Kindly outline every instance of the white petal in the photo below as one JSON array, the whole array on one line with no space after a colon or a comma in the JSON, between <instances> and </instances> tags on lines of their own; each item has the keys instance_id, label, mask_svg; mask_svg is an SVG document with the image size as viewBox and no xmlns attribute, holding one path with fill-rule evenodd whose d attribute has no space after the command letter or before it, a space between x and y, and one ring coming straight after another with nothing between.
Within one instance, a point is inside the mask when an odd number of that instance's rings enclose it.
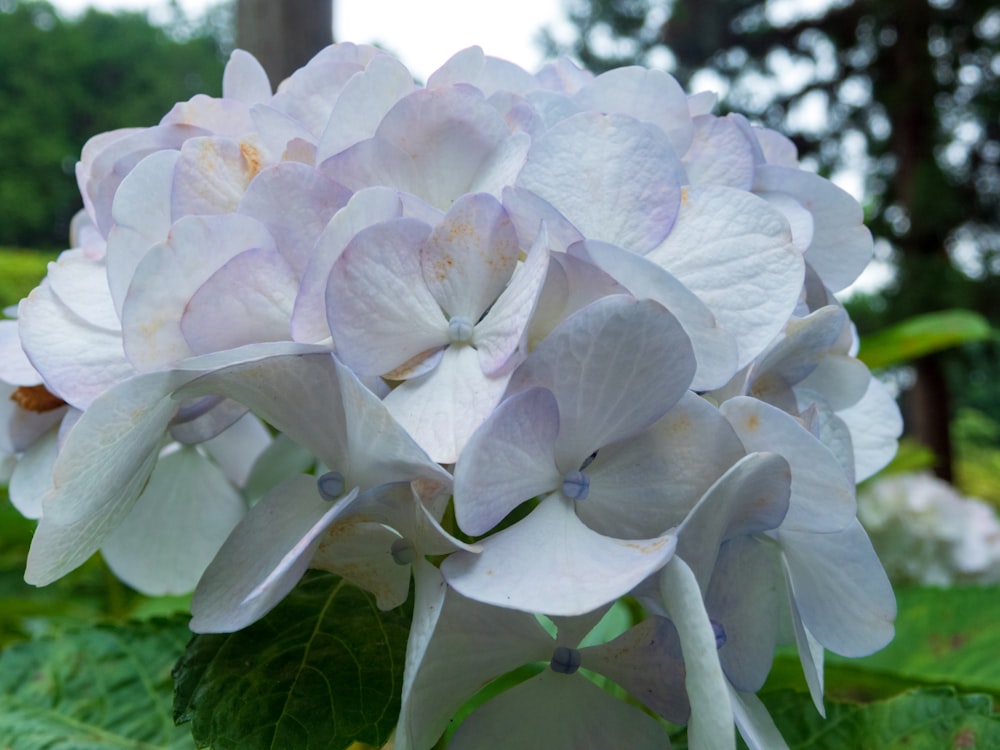
<instances>
[{"instance_id":1,"label":"white petal","mask_svg":"<svg viewBox=\"0 0 1000 750\"><path fill-rule=\"evenodd\" d=\"M655 127L622 115L609 115L587 112L569 118L557 124L532 144L527 161L517 179L517 186L532 190L559 210L587 237L613 243L635 252L645 253L662 242L673 225L680 202L683 169L667 137Z\"/></svg>"},{"instance_id":2,"label":"white petal","mask_svg":"<svg viewBox=\"0 0 1000 750\"><path fill-rule=\"evenodd\" d=\"M555 465L553 447L559 428L558 408L553 395L543 388L533 388L508 398L498 406L485 424L469 440L455 467L455 510L457 523L467 534L480 535L489 531L512 510L526 500L553 491L559 487L562 478Z\"/></svg>"},{"instance_id":3,"label":"white petal","mask_svg":"<svg viewBox=\"0 0 1000 750\"><path fill-rule=\"evenodd\" d=\"M850 408L838 412L838 416L846 423L850 431L854 454L854 465L856 480L861 481L871 476L889 462L895 454L903 425L899 409L892 395L886 386L875 378L871 378L864 396Z\"/></svg>"},{"instance_id":4,"label":"white petal","mask_svg":"<svg viewBox=\"0 0 1000 750\"><path fill-rule=\"evenodd\" d=\"M509 376L489 377L482 372L478 354L471 346L457 345L446 348L440 362L434 370L424 375L406 380L395 388L383 401L393 416L412 436L434 461L446 464L455 462L474 431L483 423L499 402L506 388Z\"/></svg>"},{"instance_id":5,"label":"white petal","mask_svg":"<svg viewBox=\"0 0 1000 750\"><path fill-rule=\"evenodd\" d=\"M664 242L647 254L648 258L663 266L699 297L710 309L722 327L736 337L739 348L738 368L742 368L770 344L787 322L798 301L804 278L803 260L792 244L790 230L784 217L760 198L747 192L720 186L686 187L677 220Z\"/></svg>"},{"instance_id":6,"label":"white petal","mask_svg":"<svg viewBox=\"0 0 1000 750\"><path fill-rule=\"evenodd\" d=\"M688 727L689 747L693 750L722 750L735 747L735 734L733 730L733 716L727 684L720 665L714 631L704 607L700 589L694 574L681 558L674 556L661 573L661 593L667 610L678 631L686 670L685 685L692 709Z\"/></svg>"},{"instance_id":7,"label":"white petal","mask_svg":"<svg viewBox=\"0 0 1000 750\"><path fill-rule=\"evenodd\" d=\"M813 236L804 258L816 271L827 287L834 292L842 290L856 279L872 257L873 249L871 233L865 226L862 208L850 194L818 175L803 170L773 165L761 165L756 169L753 190L764 192L781 192L791 195L811 213L814 221Z\"/></svg>"},{"instance_id":8,"label":"white petal","mask_svg":"<svg viewBox=\"0 0 1000 750\"><path fill-rule=\"evenodd\" d=\"M591 611L623 595L669 560L677 540L672 533L646 540L619 540L600 535L586 527L576 516L572 504L558 493L545 498L525 519L483 541L480 555L458 552L446 559L440 568L450 585L464 595L485 603L554 615L577 615Z\"/></svg>"},{"instance_id":9,"label":"white petal","mask_svg":"<svg viewBox=\"0 0 1000 750\"><path fill-rule=\"evenodd\" d=\"M246 414L233 425L218 435L202 443L201 447L207 451L219 465L232 483L240 488L244 485L256 460L273 442L270 433L260 420L251 414Z\"/></svg>"},{"instance_id":10,"label":"white petal","mask_svg":"<svg viewBox=\"0 0 1000 750\"><path fill-rule=\"evenodd\" d=\"M232 632L253 623L273 608L294 586L304 573L324 531L357 500L357 487L333 504L320 497L315 477L303 476L288 481L276 488L251 509L222 546L199 582L191 602L192 620L189 627L195 632Z\"/></svg>"},{"instance_id":11,"label":"white petal","mask_svg":"<svg viewBox=\"0 0 1000 750\"><path fill-rule=\"evenodd\" d=\"M748 692L742 692L730 687L730 698L732 705L736 724L741 736L751 750L788 750L788 746L781 735L764 705L754 693Z\"/></svg>"},{"instance_id":12,"label":"white petal","mask_svg":"<svg viewBox=\"0 0 1000 750\"><path fill-rule=\"evenodd\" d=\"M24 385L29 386L40 384L42 379L39 373L32 365L22 347L17 320L0 320L0 380L7 384L18 386Z\"/></svg>"},{"instance_id":13,"label":"white petal","mask_svg":"<svg viewBox=\"0 0 1000 750\"><path fill-rule=\"evenodd\" d=\"M747 191L753 185L754 165L754 151L742 128L732 118L703 115L693 119L694 130L692 146L683 154L683 162L692 185L711 184L725 185Z\"/></svg>"},{"instance_id":14,"label":"white petal","mask_svg":"<svg viewBox=\"0 0 1000 750\"><path fill-rule=\"evenodd\" d=\"M348 202L351 192L328 178L313 167L295 162L282 162L259 173L249 185L239 204L239 213L251 216L264 224L272 235L279 251L292 268L297 278L301 277L311 259L315 242L333 215Z\"/></svg>"},{"instance_id":15,"label":"white petal","mask_svg":"<svg viewBox=\"0 0 1000 750\"><path fill-rule=\"evenodd\" d=\"M53 427L25 451L19 458L9 479L8 493L11 503L24 516L31 519L39 519L42 514L42 499L52 486L52 474L58 451L58 429Z\"/></svg>"},{"instance_id":16,"label":"white petal","mask_svg":"<svg viewBox=\"0 0 1000 750\"><path fill-rule=\"evenodd\" d=\"M203 214L223 214L235 211L247 187L262 167L264 158L258 146L249 138L238 140L217 136L193 138L185 142L175 168L175 176L172 194L172 218L176 220L184 216Z\"/></svg>"},{"instance_id":17,"label":"white petal","mask_svg":"<svg viewBox=\"0 0 1000 750\"><path fill-rule=\"evenodd\" d=\"M240 101L250 104L267 101L271 96L271 86L266 73L261 65L252 54L240 49L235 49L231 53L223 74L223 97Z\"/></svg>"},{"instance_id":18,"label":"white petal","mask_svg":"<svg viewBox=\"0 0 1000 750\"><path fill-rule=\"evenodd\" d=\"M247 511L242 498L218 468L192 448L183 448L159 460L144 490L127 516L102 545L102 554L114 573L133 588L149 595L182 594L192 591L207 566L230 533Z\"/></svg>"},{"instance_id":19,"label":"white petal","mask_svg":"<svg viewBox=\"0 0 1000 750\"><path fill-rule=\"evenodd\" d=\"M401 605L408 598L411 573L411 566L396 564L392 554L392 544L401 538L399 534L381 523L347 521L335 524L323 535L310 563L310 567L329 571L341 576L353 584L373 594L379 609L388 610Z\"/></svg>"}]
</instances>

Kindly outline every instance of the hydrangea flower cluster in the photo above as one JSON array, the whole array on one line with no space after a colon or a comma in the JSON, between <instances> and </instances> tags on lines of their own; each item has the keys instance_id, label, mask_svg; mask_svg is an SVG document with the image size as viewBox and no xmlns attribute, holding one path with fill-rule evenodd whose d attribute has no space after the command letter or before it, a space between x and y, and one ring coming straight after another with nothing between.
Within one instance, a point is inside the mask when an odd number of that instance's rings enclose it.
<instances>
[{"instance_id":1,"label":"hydrangea flower cluster","mask_svg":"<svg viewBox=\"0 0 1000 750\"><path fill-rule=\"evenodd\" d=\"M714 116L712 94L687 95L669 74L635 67L593 76L562 59L533 74L472 47L454 56L421 87L398 60L371 47L342 44L327 48L273 92L258 62L240 50L227 63L222 98L199 96L175 106L157 126L104 133L88 142L76 171L84 202L69 249L0 330L1 450L11 457L10 498L25 515L39 519L25 578L41 586L68 573L99 549L115 572L140 591L193 591L193 630L233 632L274 608L309 567L332 571L373 593L382 609L401 605L415 580L415 604L395 748L431 748L457 710L487 682L525 664L544 662L546 669L476 709L453 737L452 747L516 746L662 748L669 743L661 718L687 726L692 748L734 748L734 725L754 749L784 745L758 697L778 643L795 642L817 707L822 712L823 649L850 656L868 654L892 639L895 608L892 590L857 516L854 486L891 458L901 424L892 397L855 357L856 335L834 293L854 281L869 260L873 245L858 203L828 181L799 167L791 142L736 115ZM641 602L646 617L608 642L586 640L596 623L624 596ZM596 686L596 673L630 694L629 703Z\"/></svg>"},{"instance_id":2,"label":"hydrangea flower cluster","mask_svg":"<svg viewBox=\"0 0 1000 750\"><path fill-rule=\"evenodd\" d=\"M896 582L940 586L959 584L994 584L1000 581L1000 521L995 510L983 500L963 496L952 485L925 472L894 475L875 480L859 494L859 517L871 538L888 575Z\"/></svg>"}]
</instances>

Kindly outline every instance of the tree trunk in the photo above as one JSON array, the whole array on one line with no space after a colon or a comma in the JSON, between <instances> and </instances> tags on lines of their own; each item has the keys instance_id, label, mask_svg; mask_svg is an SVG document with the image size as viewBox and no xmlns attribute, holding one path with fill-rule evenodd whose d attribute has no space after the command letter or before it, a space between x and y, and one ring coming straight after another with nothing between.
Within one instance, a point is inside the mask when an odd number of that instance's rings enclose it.
<instances>
[{"instance_id":1,"label":"tree trunk","mask_svg":"<svg viewBox=\"0 0 1000 750\"><path fill-rule=\"evenodd\" d=\"M250 52L260 61L274 87L307 62L321 49L333 42L333 0L238 0L236 7L236 45Z\"/></svg>"}]
</instances>

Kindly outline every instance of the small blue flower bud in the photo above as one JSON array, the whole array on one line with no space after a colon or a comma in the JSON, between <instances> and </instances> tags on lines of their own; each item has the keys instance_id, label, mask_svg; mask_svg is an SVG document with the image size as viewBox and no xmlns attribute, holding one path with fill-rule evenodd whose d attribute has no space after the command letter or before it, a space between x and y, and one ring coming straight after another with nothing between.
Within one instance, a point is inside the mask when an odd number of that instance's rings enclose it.
<instances>
[{"instance_id":1,"label":"small blue flower bud","mask_svg":"<svg viewBox=\"0 0 1000 750\"><path fill-rule=\"evenodd\" d=\"M344 494L345 486L345 480L342 474L336 471L332 471L326 473L318 478L317 483L319 493L324 500L331 502L338 499Z\"/></svg>"},{"instance_id":2,"label":"small blue flower bud","mask_svg":"<svg viewBox=\"0 0 1000 750\"><path fill-rule=\"evenodd\" d=\"M473 330L474 326L472 322L469 318L462 316L456 316L451 318L449 322L448 335L449 341L455 344L466 343L470 342L473 336Z\"/></svg>"},{"instance_id":3,"label":"small blue flower bud","mask_svg":"<svg viewBox=\"0 0 1000 750\"><path fill-rule=\"evenodd\" d=\"M416 558L416 550L411 541L406 538L399 538L393 542L390 551L394 562L398 565L403 566L412 564Z\"/></svg>"},{"instance_id":4,"label":"small blue flower bud","mask_svg":"<svg viewBox=\"0 0 1000 750\"><path fill-rule=\"evenodd\" d=\"M586 474L580 471L571 471L565 475L562 486L562 492L568 498L574 500L584 500L588 497L590 481Z\"/></svg>"},{"instance_id":5,"label":"small blue flower bud","mask_svg":"<svg viewBox=\"0 0 1000 750\"><path fill-rule=\"evenodd\" d=\"M550 663L550 668L557 673L570 675L576 673L581 665L581 655L579 650L563 646L555 647Z\"/></svg>"}]
</instances>

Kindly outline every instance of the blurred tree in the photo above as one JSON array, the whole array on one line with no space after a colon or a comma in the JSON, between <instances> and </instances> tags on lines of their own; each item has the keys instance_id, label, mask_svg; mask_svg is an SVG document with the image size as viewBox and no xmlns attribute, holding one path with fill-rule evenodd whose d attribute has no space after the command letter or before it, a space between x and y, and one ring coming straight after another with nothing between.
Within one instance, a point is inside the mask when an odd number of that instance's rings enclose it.
<instances>
[{"instance_id":1,"label":"blurred tree","mask_svg":"<svg viewBox=\"0 0 1000 750\"><path fill-rule=\"evenodd\" d=\"M0 0L0 149L0 245L54 249L66 246L70 219L81 206L72 171L85 141L97 133L127 126L153 126L174 102L187 99L199 92L220 94L223 60L218 38L195 24L163 28L153 25L143 13L112 14L91 10L72 20L62 19L48 2Z\"/></svg>"},{"instance_id":2,"label":"blurred tree","mask_svg":"<svg viewBox=\"0 0 1000 750\"><path fill-rule=\"evenodd\" d=\"M881 326L927 310L971 306L1000 323L1000 57L1000 8L991 0L845 0L816 3L773 0L571 0L570 17L579 31L569 50L596 71L634 61L667 67L684 83L721 89L723 108L737 110L792 137L803 156L826 175L839 170L865 170L867 220L878 240L877 255L895 264L895 280L874 305L868 300L858 327ZM905 401L909 430L938 455L937 474L951 477L951 445L948 428L952 397L967 397L961 368L948 368L941 355L920 359L915 365L916 380ZM994 387L985 408L1000 417L1000 400ZM993 344L990 365L994 375L1000 373L997 347Z\"/></svg>"},{"instance_id":3,"label":"blurred tree","mask_svg":"<svg viewBox=\"0 0 1000 750\"><path fill-rule=\"evenodd\" d=\"M236 45L250 52L261 62L275 86L303 65L321 49L333 42L333 0L288 0L284 2L269 0L236 0Z\"/></svg>"}]
</instances>

